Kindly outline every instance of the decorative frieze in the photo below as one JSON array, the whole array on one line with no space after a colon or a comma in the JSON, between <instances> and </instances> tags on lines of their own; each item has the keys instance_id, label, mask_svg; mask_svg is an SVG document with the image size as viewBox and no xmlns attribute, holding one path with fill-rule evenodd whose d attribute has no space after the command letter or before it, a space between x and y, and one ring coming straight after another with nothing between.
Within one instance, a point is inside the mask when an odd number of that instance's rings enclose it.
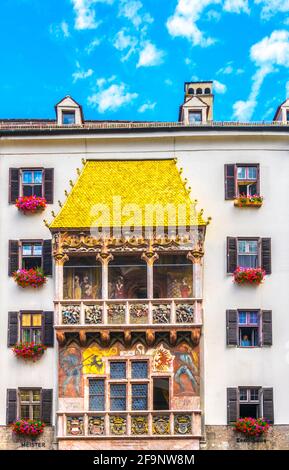
<instances>
[{"instance_id":1,"label":"decorative frieze","mask_svg":"<svg viewBox=\"0 0 289 470\"><path fill-rule=\"evenodd\" d=\"M135 324L148 324L149 322L148 317L149 313L149 309L147 304L131 304L129 308L130 318L130 323Z\"/></svg>"},{"instance_id":2,"label":"decorative frieze","mask_svg":"<svg viewBox=\"0 0 289 470\"><path fill-rule=\"evenodd\" d=\"M107 307L107 311L108 323L111 324L121 324L125 323L126 304L109 304Z\"/></svg>"},{"instance_id":3,"label":"decorative frieze","mask_svg":"<svg viewBox=\"0 0 289 470\"><path fill-rule=\"evenodd\" d=\"M90 306L84 306L85 318L85 323L88 324L102 324L103 322L103 310L102 306L98 305L94 305Z\"/></svg>"},{"instance_id":4,"label":"decorative frieze","mask_svg":"<svg viewBox=\"0 0 289 470\"><path fill-rule=\"evenodd\" d=\"M71 325L80 323L80 310L81 310L79 305L63 305L62 308L62 323L66 325L70 324Z\"/></svg>"},{"instance_id":5,"label":"decorative frieze","mask_svg":"<svg viewBox=\"0 0 289 470\"><path fill-rule=\"evenodd\" d=\"M67 416L67 434L70 435L76 436L80 436L84 434L84 426L83 417L81 416Z\"/></svg>"},{"instance_id":6,"label":"decorative frieze","mask_svg":"<svg viewBox=\"0 0 289 470\"><path fill-rule=\"evenodd\" d=\"M153 306L153 323L158 324L167 324L171 322L170 320L171 314L171 306L168 304L159 304Z\"/></svg>"},{"instance_id":7,"label":"decorative frieze","mask_svg":"<svg viewBox=\"0 0 289 470\"><path fill-rule=\"evenodd\" d=\"M169 435L170 433L170 416L168 415L156 415L158 416L153 416L152 430L154 435Z\"/></svg>"},{"instance_id":8,"label":"decorative frieze","mask_svg":"<svg viewBox=\"0 0 289 470\"><path fill-rule=\"evenodd\" d=\"M175 415L174 418L174 433L184 435L188 434L192 434L192 423L191 416L188 414L183 414L179 415Z\"/></svg>"},{"instance_id":9,"label":"decorative frieze","mask_svg":"<svg viewBox=\"0 0 289 470\"><path fill-rule=\"evenodd\" d=\"M88 431L89 435L100 436L105 435L105 420L104 416L92 416L94 417L89 417L88 424Z\"/></svg>"},{"instance_id":10,"label":"decorative frieze","mask_svg":"<svg viewBox=\"0 0 289 470\"><path fill-rule=\"evenodd\" d=\"M193 323L194 321L194 308L192 304L177 304L176 307L176 322L179 323Z\"/></svg>"},{"instance_id":11,"label":"decorative frieze","mask_svg":"<svg viewBox=\"0 0 289 470\"><path fill-rule=\"evenodd\" d=\"M125 435L127 432L127 418L124 416L110 416L110 433L113 435L119 435L117 436Z\"/></svg>"},{"instance_id":12,"label":"decorative frieze","mask_svg":"<svg viewBox=\"0 0 289 470\"><path fill-rule=\"evenodd\" d=\"M132 416L131 419L131 434L134 435L144 435L148 434L148 416Z\"/></svg>"}]
</instances>

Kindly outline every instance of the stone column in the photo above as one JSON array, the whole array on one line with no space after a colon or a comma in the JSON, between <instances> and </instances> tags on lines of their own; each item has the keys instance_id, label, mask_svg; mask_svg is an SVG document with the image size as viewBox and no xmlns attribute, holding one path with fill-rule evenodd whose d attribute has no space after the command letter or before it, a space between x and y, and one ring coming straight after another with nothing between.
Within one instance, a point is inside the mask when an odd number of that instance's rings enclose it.
<instances>
[{"instance_id":1,"label":"stone column","mask_svg":"<svg viewBox=\"0 0 289 470\"><path fill-rule=\"evenodd\" d=\"M153 266L155 261L159 258L158 254L153 251L148 251L143 253L141 257L147 264L147 296L149 299L153 299Z\"/></svg>"},{"instance_id":2,"label":"stone column","mask_svg":"<svg viewBox=\"0 0 289 470\"><path fill-rule=\"evenodd\" d=\"M55 257L55 300L59 300L59 301L63 300L63 269L64 265L69 259L69 257L65 254L56 254Z\"/></svg>"},{"instance_id":3,"label":"stone column","mask_svg":"<svg viewBox=\"0 0 289 470\"><path fill-rule=\"evenodd\" d=\"M202 300L203 294L203 262L202 264L203 256L203 252L201 251L194 251L188 253L187 258L188 259L192 262L193 272L193 298L201 298Z\"/></svg>"},{"instance_id":4,"label":"stone column","mask_svg":"<svg viewBox=\"0 0 289 470\"><path fill-rule=\"evenodd\" d=\"M97 253L96 260L101 262L102 268L102 299L108 299L108 266L109 262L113 260L113 255L110 253L106 252L102 252L98 254Z\"/></svg>"}]
</instances>

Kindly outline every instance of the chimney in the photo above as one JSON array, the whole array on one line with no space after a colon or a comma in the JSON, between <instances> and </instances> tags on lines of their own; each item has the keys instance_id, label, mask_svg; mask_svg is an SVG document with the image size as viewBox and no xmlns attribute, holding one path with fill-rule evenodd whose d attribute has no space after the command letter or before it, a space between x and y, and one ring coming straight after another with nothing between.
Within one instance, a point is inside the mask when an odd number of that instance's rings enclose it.
<instances>
[{"instance_id":1,"label":"chimney","mask_svg":"<svg viewBox=\"0 0 289 470\"><path fill-rule=\"evenodd\" d=\"M197 125L198 124L203 124L213 120L213 101L214 97L212 92L213 86L213 81L199 81L197 82L185 82L184 88L185 94L184 98L184 102L180 109L180 113L179 120L185 124Z\"/></svg>"}]
</instances>

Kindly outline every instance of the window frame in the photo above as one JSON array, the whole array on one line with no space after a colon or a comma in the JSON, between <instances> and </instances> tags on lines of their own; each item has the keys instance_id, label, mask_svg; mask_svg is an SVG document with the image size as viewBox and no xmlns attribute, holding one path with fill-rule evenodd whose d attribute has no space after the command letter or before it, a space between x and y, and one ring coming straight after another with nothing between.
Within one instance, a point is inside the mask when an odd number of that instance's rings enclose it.
<instances>
[{"instance_id":1,"label":"window frame","mask_svg":"<svg viewBox=\"0 0 289 470\"><path fill-rule=\"evenodd\" d=\"M248 183L247 188L247 196L251 195L248 189L250 185L255 183L256 185L256 194L260 196L260 164L258 163L236 163L235 166L234 178L235 180L235 193L236 197L240 197L242 193L239 192L239 189L240 183L244 183L244 186L247 182ZM238 168L246 168L247 171L250 168L256 168L256 179L239 179L238 176Z\"/></svg>"},{"instance_id":2,"label":"window frame","mask_svg":"<svg viewBox=\"0 0 289 470\"><path fill-rule=\"evenodd\" d=\"M256 256L256 254L252 252L252 254L244 252L245 253L239 252L239 242L241 241L250 242L255 241L257 242L257 268L261 266L262 257L261 248L261 238L259 237L236 237L237 241L237 266L240 267L244 267L246 266L242 266L239 262L239 256Z\"/></svg>"},{"instance_id":3,"label":"window frame","mask_svg":"<svg viewBox=\"0 0 289 470\"><path fill-rule=\"evenodd\" d=\"M42 388L36 387L19 387L17 390L17 415L21 419L41 419L42 407ZM29 406L29 418L22 418L21 410L21 406ZM24 392L29 392L29 400L27 403L26 401L22 402L21 399L21 394L22 390ZM39 391L40 397L39 401L33 402L33 392L36 392L34 391ZM39 406L39 418L34 418L33 406ZM33 405L36 404L38 405Z\"/></svg>"},{"instance_id":4,"label":"window frame","mask_svg":"<svg viewBox=\"0 0 289 470\"><path fill-rule=\"evenodd\" d=\"M31 187L37 186L35 185L40 186L40 182L39 184L34 183L34 180L33 182L28 184L27 182L26 185L23 181L23 173L27 171L31 171L33 173L37 171L41 171L42 173L41 192L41 196L37 196L40 197L44 197L45 191L45 169L42 167L26 167L24 168L20 168L19 171L19 193L20 197L24 196L23 186L33 186Z\"/></svg>"},{"instance_id":5,"label":"window frame","mask_svg":"<svg viewBox=\"0 0 289 470\"><path fill-rule=\"evenodd\" d=\"M188 113L188 120L189 124L201 124L203 121L203 116L202 109L197 109L195 110L189 110ZM193 115L198 115L200 116L200 120L199 121L197 120L192 121L189 117Z\"/></svg>"},{"instance_id":6,"label":"window frame","mask_svg":"<svg viewBox=\"0 0 289 470\"><path fill-rule=\"evenodd\" d=\"M75 109L65 109L61 111L61 124L65 126L71 126L76 124L76 113ZM73 115L74 117L74 122L65 123L64 120L65 115Z\"/></svg>"},{"instance_id":7,"label":"window frame","mask_svg":"<svg viewBox=\"0 0 289 470\"><path fill-rule=\"evenodd\" d=\"M44 240L38 239L32 239L34 240L28 239L24 239L26 240L21 239L20 241L19 239L19 269L24 269L23 266L23 259L26 258L40 258L40 256L32 256L34 255L28 256L23 256L23 245L27 244L36 245L41 245L42 249L41 260L41 264L40 268L43 269L44 261L44 254L43 250L44 246Z\"/></svg>"},{"instance_id":8,"label":"window frame","mask_svg":"<svg viewBox=\"0 0 289 470\"><path fill-rule=\"evenodd\" d=\"M237 335L238 347L242 349L244 349L249 348L249 349L261 347L262 343L262 311L259 309L237 309ZM256 345L244 346L242 346L241 341L241 328L244 328L257 329L258 340ZM246 321L248 316L252 313L257 313L258 322L256 324L250 323L240 323L239 318L239 314L241 313L245 313L246 315Z\"/></svg>"},{"instance_id":9,"label":"window frame","mask_svg":"<svg viewBox=\"0 0 289 470\"><path fill-rule=\"evenodd\" d=\"M39 344L43 343L43 336L44 320L43 311L29 310L20 310L19 313L19 327L20 331L19 338L20 336L20 341L23 341L23 330L26 329L33 330L40 330L40 342ZM40 327L28 326L30 327L24 326L22 324L22 319L23 315L29 315L27 314L31 315L31 319L34 315L41 315L41 325ZM32 342L32 340L29 341Z\"/></svg>"},{"instance_id":10,"label":"window frame","mask_svg":"<svg viewBox=\"0 0 289 470\"><path fill-rule=\"evenodd\" d=\"M240 406L243 405L256 405L257 407L257 413L259 418L263 416L263 404L262 391L262 387L260 386L239 386L237 390L238 395L238 402L237 400L238 407L237 412L239 419L240 417ZM252 400L251 397L251 391L253 390L258 390L258 400ZM240 391L242 390L246 390L247 394L247 400L240 400Z\"/></svg>"}]
</instances>

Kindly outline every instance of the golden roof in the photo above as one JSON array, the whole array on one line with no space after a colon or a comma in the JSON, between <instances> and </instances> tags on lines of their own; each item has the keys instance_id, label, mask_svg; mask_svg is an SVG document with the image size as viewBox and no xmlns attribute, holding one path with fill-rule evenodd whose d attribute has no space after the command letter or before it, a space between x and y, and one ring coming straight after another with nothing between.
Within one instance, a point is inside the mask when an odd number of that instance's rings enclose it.
<instances>
[{"instance_id":1,"label":"golden roof","mask_svg":"<svg viewBox=\"0 0 289 470\"><path fill-rule=\"evenodd\" d=\"M160 227L191 225L204 225L208 223L203 219L202 211L196 212L196 201L191 201L189 194L190 190L182 180L175 160L170 159L164 160L119 160L87 161L79 177L58 214L50 225L50 229L85 229L93 227L149 227L153 226ZM180 212L175 224L171 223L176 212ZM166 208L162 212L161 208Z\"/></svg>"}]
</instances>

